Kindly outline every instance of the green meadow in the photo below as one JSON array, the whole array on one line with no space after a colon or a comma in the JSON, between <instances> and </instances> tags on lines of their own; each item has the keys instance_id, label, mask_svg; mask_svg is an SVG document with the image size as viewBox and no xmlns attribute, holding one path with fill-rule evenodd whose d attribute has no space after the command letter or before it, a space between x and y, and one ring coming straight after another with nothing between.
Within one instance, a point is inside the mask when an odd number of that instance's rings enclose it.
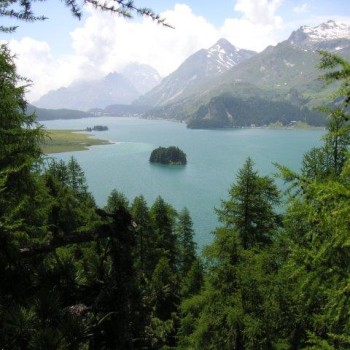
<instances>
[{"instance_id":1,"label":"green meadow","mask_svg":"<svg viewBox=\"0 0 350 350\"><path fill-rule=\"evenodd\" d=\"M48 154L53 153L70 152L75 151L80 151L87 150L91 146L110 144L109 141L95 138L90 134L82 133L72 130L48 130L47 135L42 145L42 149L44 153Z\"/></svg>"}]
</instances>

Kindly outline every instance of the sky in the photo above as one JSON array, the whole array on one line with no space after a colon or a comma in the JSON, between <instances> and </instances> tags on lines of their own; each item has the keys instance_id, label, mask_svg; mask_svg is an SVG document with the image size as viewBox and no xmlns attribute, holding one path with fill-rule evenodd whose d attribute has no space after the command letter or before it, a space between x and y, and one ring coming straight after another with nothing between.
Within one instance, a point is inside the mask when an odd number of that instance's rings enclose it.
<instances>
[{"instance_id":1,"label":"sky","mask_svg":"<svg viewBox=\"0 0 350 350\"><path fill-rule=\"evenodd\" d=\"M151 65L164 77L174 71L185 59L198 50L212 46L220 38L225 38L237 47L260 52L270 45L274 45L288 38L292 31L303 25L314 26L331 19L350 24L350 6L347 0L190 0L179 1L165 0L135 0L134 5L141 7L148 7L163 17L174 29L158 25L147 18L137 17L127 19L85 6L82 20L75 19L61 0L35 2L34 13L48 17L45 21L29 23L19 22L10 22L6 19L2 19L2 25L13 24L19 26L15 33L8 34L0 33L0 40L8 42L10 48L15 55L18 72L32 81L32 85L27 89L26 97L32 103L50 90L66 86L77 80L85 80L98 79L112 72L119 72L127 63L134 62Z\"/></svg>"}]
</instances>

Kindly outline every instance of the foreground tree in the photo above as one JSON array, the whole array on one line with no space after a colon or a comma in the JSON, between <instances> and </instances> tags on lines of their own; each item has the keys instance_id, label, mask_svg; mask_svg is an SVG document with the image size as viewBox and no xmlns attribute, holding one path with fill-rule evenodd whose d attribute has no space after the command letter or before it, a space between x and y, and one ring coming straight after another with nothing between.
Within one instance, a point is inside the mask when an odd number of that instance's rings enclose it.
<instances>
[{"instance_id":1,"label":"foreground tree","mask_svg":"<svg viewBox=\"0 0 350 350\"><path fill-rule=\"evenodd\" d=\"M254 163L249 157L243 167L238 171L236 183L232 185L229 191L229 199L222 202L222 208L216 210L220 221L224 223L225 227L235 229L244 249L249 248L257 244L265 244L271 242L271 234L278 225L279 219L278 215L274 212L274 206L279 205L279 192L272 179L266 176L262 177L253 168Z\"/></svg>"},{"instance_id":2,"label":"foreground tree","mask_svg":"<svg viewBox=\"0 0 350 350\"><path fill-rule=\"evenodd\" d=\"M222 225L215 230L213 243L206 248L205 252L208 262L208 271L203 289L197 291L198 295L193 295L181 304L182 316L179 338L180 348L207 349L271 349L276 336L276 325L273 320L278 319L280 311L272 297L278 293L275 289L276 275L276 269L274 262L275 254L271 246L272 238L279 225L279 218L274 209L274 205L279 203L279 193L272 179L260 176L254 169L252 160L248 158L243 167L238 171L237 180L231 187L228 200L222 202L222 207L216 210Z\"/></svg>"},{"instance_id":3,"label":"foreground tree","mask_svg":"<svg viewBox=\"0 0 350 350\"><path fill-rule=\"evenodd\" d=\"M328 133L323 137L324 145L314 149L305 155L301 174L296 174L281 166L283 176L296 190L291 198L285 221L285 246L288 247L286 260L281 269L282 282L289 286L290 295L294 308L290 308L289 317L293 322L289 323L290 331L290 343L293 349L341 349L350 347L348 312L349 314L347 290L350 277L350 271L347 262L350 258L350 252L348 248L349 219L349 158L350 134L348 108L350 100L350 65L343 58L322 51L321 68L329 70L323 77L327 83L338 81L342 87L336 92L337 106L333 109L324 109L328 114Z\"/></svg>"}]
</instances>

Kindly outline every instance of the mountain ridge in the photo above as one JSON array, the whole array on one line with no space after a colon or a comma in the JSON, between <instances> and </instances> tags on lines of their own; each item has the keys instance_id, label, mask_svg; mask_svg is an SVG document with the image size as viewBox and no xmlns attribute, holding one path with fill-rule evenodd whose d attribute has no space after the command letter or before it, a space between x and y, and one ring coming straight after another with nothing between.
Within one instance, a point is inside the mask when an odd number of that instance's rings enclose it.
<instances>
[{"instance_id":1,"label":"mountain ridge","mask_svg":"<svg viewBox=\"0 0 350 350\"><path fill-rule=\"evenodd\" d=\"M159 106L175 101L191 94L200 89L200 86L212 78L218 76L243 61L255 55L256 52L248 50L241 50L232 45L228 40L221 38L213 45L208 49L201 49L190 56L173 72L163 79L161 83L152 90L138 99L133 103L146 105Z\"/></svg>"},{"instance_id":2,"label":"mountain ridge","mask_svg":"<svg viewBox=\"0 0 350 350\"><path fill-rule=\"evenodd\" d=\"M160 77L158 72L152 67L136 63L131 63L119 72L112 72L100 79L91 81L83 81L85 80L74 81L67 87L62 87L58 89L49 91L38 100L32 103L38 107L52 109L57 109L66 108L87 111L93 108L103 108L112 104L129 104L143 93L152 88L160 82Z\"/></svg>"},{"instance_id":3,"label":"mountain ridge","mask_svg":"<svg viewBox=\"0 0 350 350\"><path fill-rule=\"evenodd\" d=\"M314 107L324 103L328 100L331 87L324 88L319 78L321 74L317 67L320 57L317 51L325 48L342 55L346 58L350 58L350 27L346 25L340 25L333 21L329 21L313 28L304 26L293 32L288 39L274 46L270 46L261 52L241 62L217 77L212 78L202 84L201 90L171 104L155 108L147 112L146 116L150 118L154 116L160 118L162 113L167 119L180 119L190 123L193 119L198 120L204 117L208 120L216 118L219 124L228 125L228 120L223 124L219 117L218 113L203 113L202 106L209 106L211 110L223 111L222 103L225 99L225 105L230 105L230 114L234 105L226 102L230 98L237 98L241 101L235 104L241 106L254 95L261 100L261 108L268 112L265 101L271 102L271 114L279 110L278 103L287 103L282 107L286 111L295 111L296 118L305 118L307 114L305 108L311 112ZM216 124L211 122L205 124L211 127ZM333 34L327 35L326 30L331 30ZM338 47L341 41L343 47ZM315 120L313 114L310 120ZM198 121L196 125L202 125ZM217 98L222 95L223 99ZM259 109L255 105L255 110Z\"/></svg>"}]
</instances>

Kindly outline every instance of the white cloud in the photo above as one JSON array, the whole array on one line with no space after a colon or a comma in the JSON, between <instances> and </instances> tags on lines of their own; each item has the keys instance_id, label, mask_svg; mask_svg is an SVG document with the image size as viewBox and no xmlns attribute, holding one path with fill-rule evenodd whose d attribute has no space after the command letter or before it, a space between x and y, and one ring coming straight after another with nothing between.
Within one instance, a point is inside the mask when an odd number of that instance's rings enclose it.
<instances>
[{"instance_id":1,"label":"white cloud","mask_svg":"<svg viewBox=\"0 0 350 350\"><path fill-rule=\"evenodd\" d=\"M160 15L176 28L170 29L159 25L146 18L129 20L103 12L93 10L88 8L88 17L82 25L71 32L72 54L58 57L53 57L48 43L36 41L29 38L24 38L19 41L11 40L11 48L17 53L19 73L33 80L34 84L27 96L29 100L34 101L49 90L68 85L76 79L94 79L119 70L130 61L148 64L154 67L164 76L172 72L190 55L202 48L207 48L214 44L220 37L225 37L238 47L261 51L267 46L278 42L277 34L284 25L282 18L276 14L283 0L237 0L233 9L239 14L239 18L228 17L220 28L216 28L204 18L193 13L190 7L184 4L176 4L173 8Z\"/></svg>"},{"instance_id":2,"label":"white cloud","mask_svg":"<svg viewBox=\"0 0 350 350\"><path fill-rule=\"evenodd\" d=\"M82 26L74 30L71 34L73 54L56 58L52 57L49 44L28 38L11 41L10 46L17 55L19 73L33 80L34 84L27 96L29 100L34 101L47 91L68 85L76 79L89 79L103 76L111 72L119 70L130 61L148 64L154 67L164 76L172 72L191 54L202 48L211 46L218 38L218 30L204 18L194 14L189 6L178 3L173 9L162 13L162 17L166 18L168 23L174 24L177 29L171 29L158 25L145 17L139 20L129 20L99 11L88 10L89 16Z\"/></svg>"},{"instance_id":3,"label":"white cloud","mask_svg":"<svg viewBox=\"0 0 350 350\"><path fill-rule=\"evenodd\" d=\"M89 9L86 20L78 28L71 32L71 44L72 50L70 54L55 57L52 53L49 43L28 38L10 41L10 47L18 55L17 63L20 74L31 79L34 84L27 96L30 101L34 101L49 90L65 86L78 79L93 79L101 77L111 72L119 70L130 61L148 64L154 67L164 76L172 72L190 55L202 48L207 48L214 44L220 37L224 37L237 47L261 51L267 46L276 44L280 41L286 39L290 33L301 25L316 25L331 18L349 23L349 18L329 15L328 19L315 15L302 18L296 18L292 21L285 23L278 13L283 0L235 0L232 14L228 14L221 27L215 27L204 18L195 14L187 4L177 4L171 9L160 15L177 29L171 29L157 25L149 19L142 18L129 20L106 13ZM294 7L295 12L307 10L307 2L298 7ZM293 13L293 5L289 11Z\"/></svg>"},{"instance_id":4,"label":"white cloud","mask_svg":"<svg viewBox=\"0 0 350 350\"><path fill-rule=\"evenodd\" d=\"M137 22L114 17L104 13L93 11L83 27L77 29L72 33L73 47L77 54L86 56L105 74L113 70L117 70L131 60L151 65L157 68L162 75L169 74L188 56L201 48L212 44L217 38L217 30L203 18L195 15L187 5L175 5L174 9L165 12L161 16L166 18L168 23L172 23L176 26L175 30L159 26L147 18Z\"/></svg>"},{"instance_id":5,"label":"white cloud","mask_svg":"<svg viewBox=\"0 0 350 350\"><path fill-rule=\"evenodd\" d=\"M62 56L56 59L51 55L50 47L46 42L34 40L28 37L18 40L10 40L9 46L16 56L16 63L19 74L31 80L33 84L27 90L27 98L32 101L37 99L49 90L69 85L73 80L83 78L94 78L94 72L89 61L86 57L77 55L70 55Z\"/></svg>"},{"instance_id":6,"label":"white cloud","mask_svg":"<svg viewBox=\"0 0 350 350\"><path fill-rule=\"evenodd\" d=\"M276 15L276 11L282 2L282 0L237 0L235 7L234 6L235 11L242 12L243 14L243 18L249 21L253 24L265 25L270 26L270 25L277 26L282 24L282 18Z\"/></svg>"},{"instance_id":7,"label":"white cloud","mask_svg":"<svg viewBox=\"0 0 350 350\"><path fill-rule=\"evenodd\" d=\"M220 30L222 35L225 37L238 47L261 51L269 45L278 43L277 33L284 25L282 18L276 14L278 8L281 4L283 0L237 0L234 10L241 13L241 18L229 18L225 20L224 24Z\"/></svg>"},{"instance_id":8,"label":"white cloud","mask_svg":"<svg viewBox=\"0 0 350 350\"><path fill-rule=\"evenodd\" d=\"M308 11L308 4L306 3L304 3L299 6L297 6L293 8L293 11L298 14L304 13Z\"/></svg>"}]
</instances>

